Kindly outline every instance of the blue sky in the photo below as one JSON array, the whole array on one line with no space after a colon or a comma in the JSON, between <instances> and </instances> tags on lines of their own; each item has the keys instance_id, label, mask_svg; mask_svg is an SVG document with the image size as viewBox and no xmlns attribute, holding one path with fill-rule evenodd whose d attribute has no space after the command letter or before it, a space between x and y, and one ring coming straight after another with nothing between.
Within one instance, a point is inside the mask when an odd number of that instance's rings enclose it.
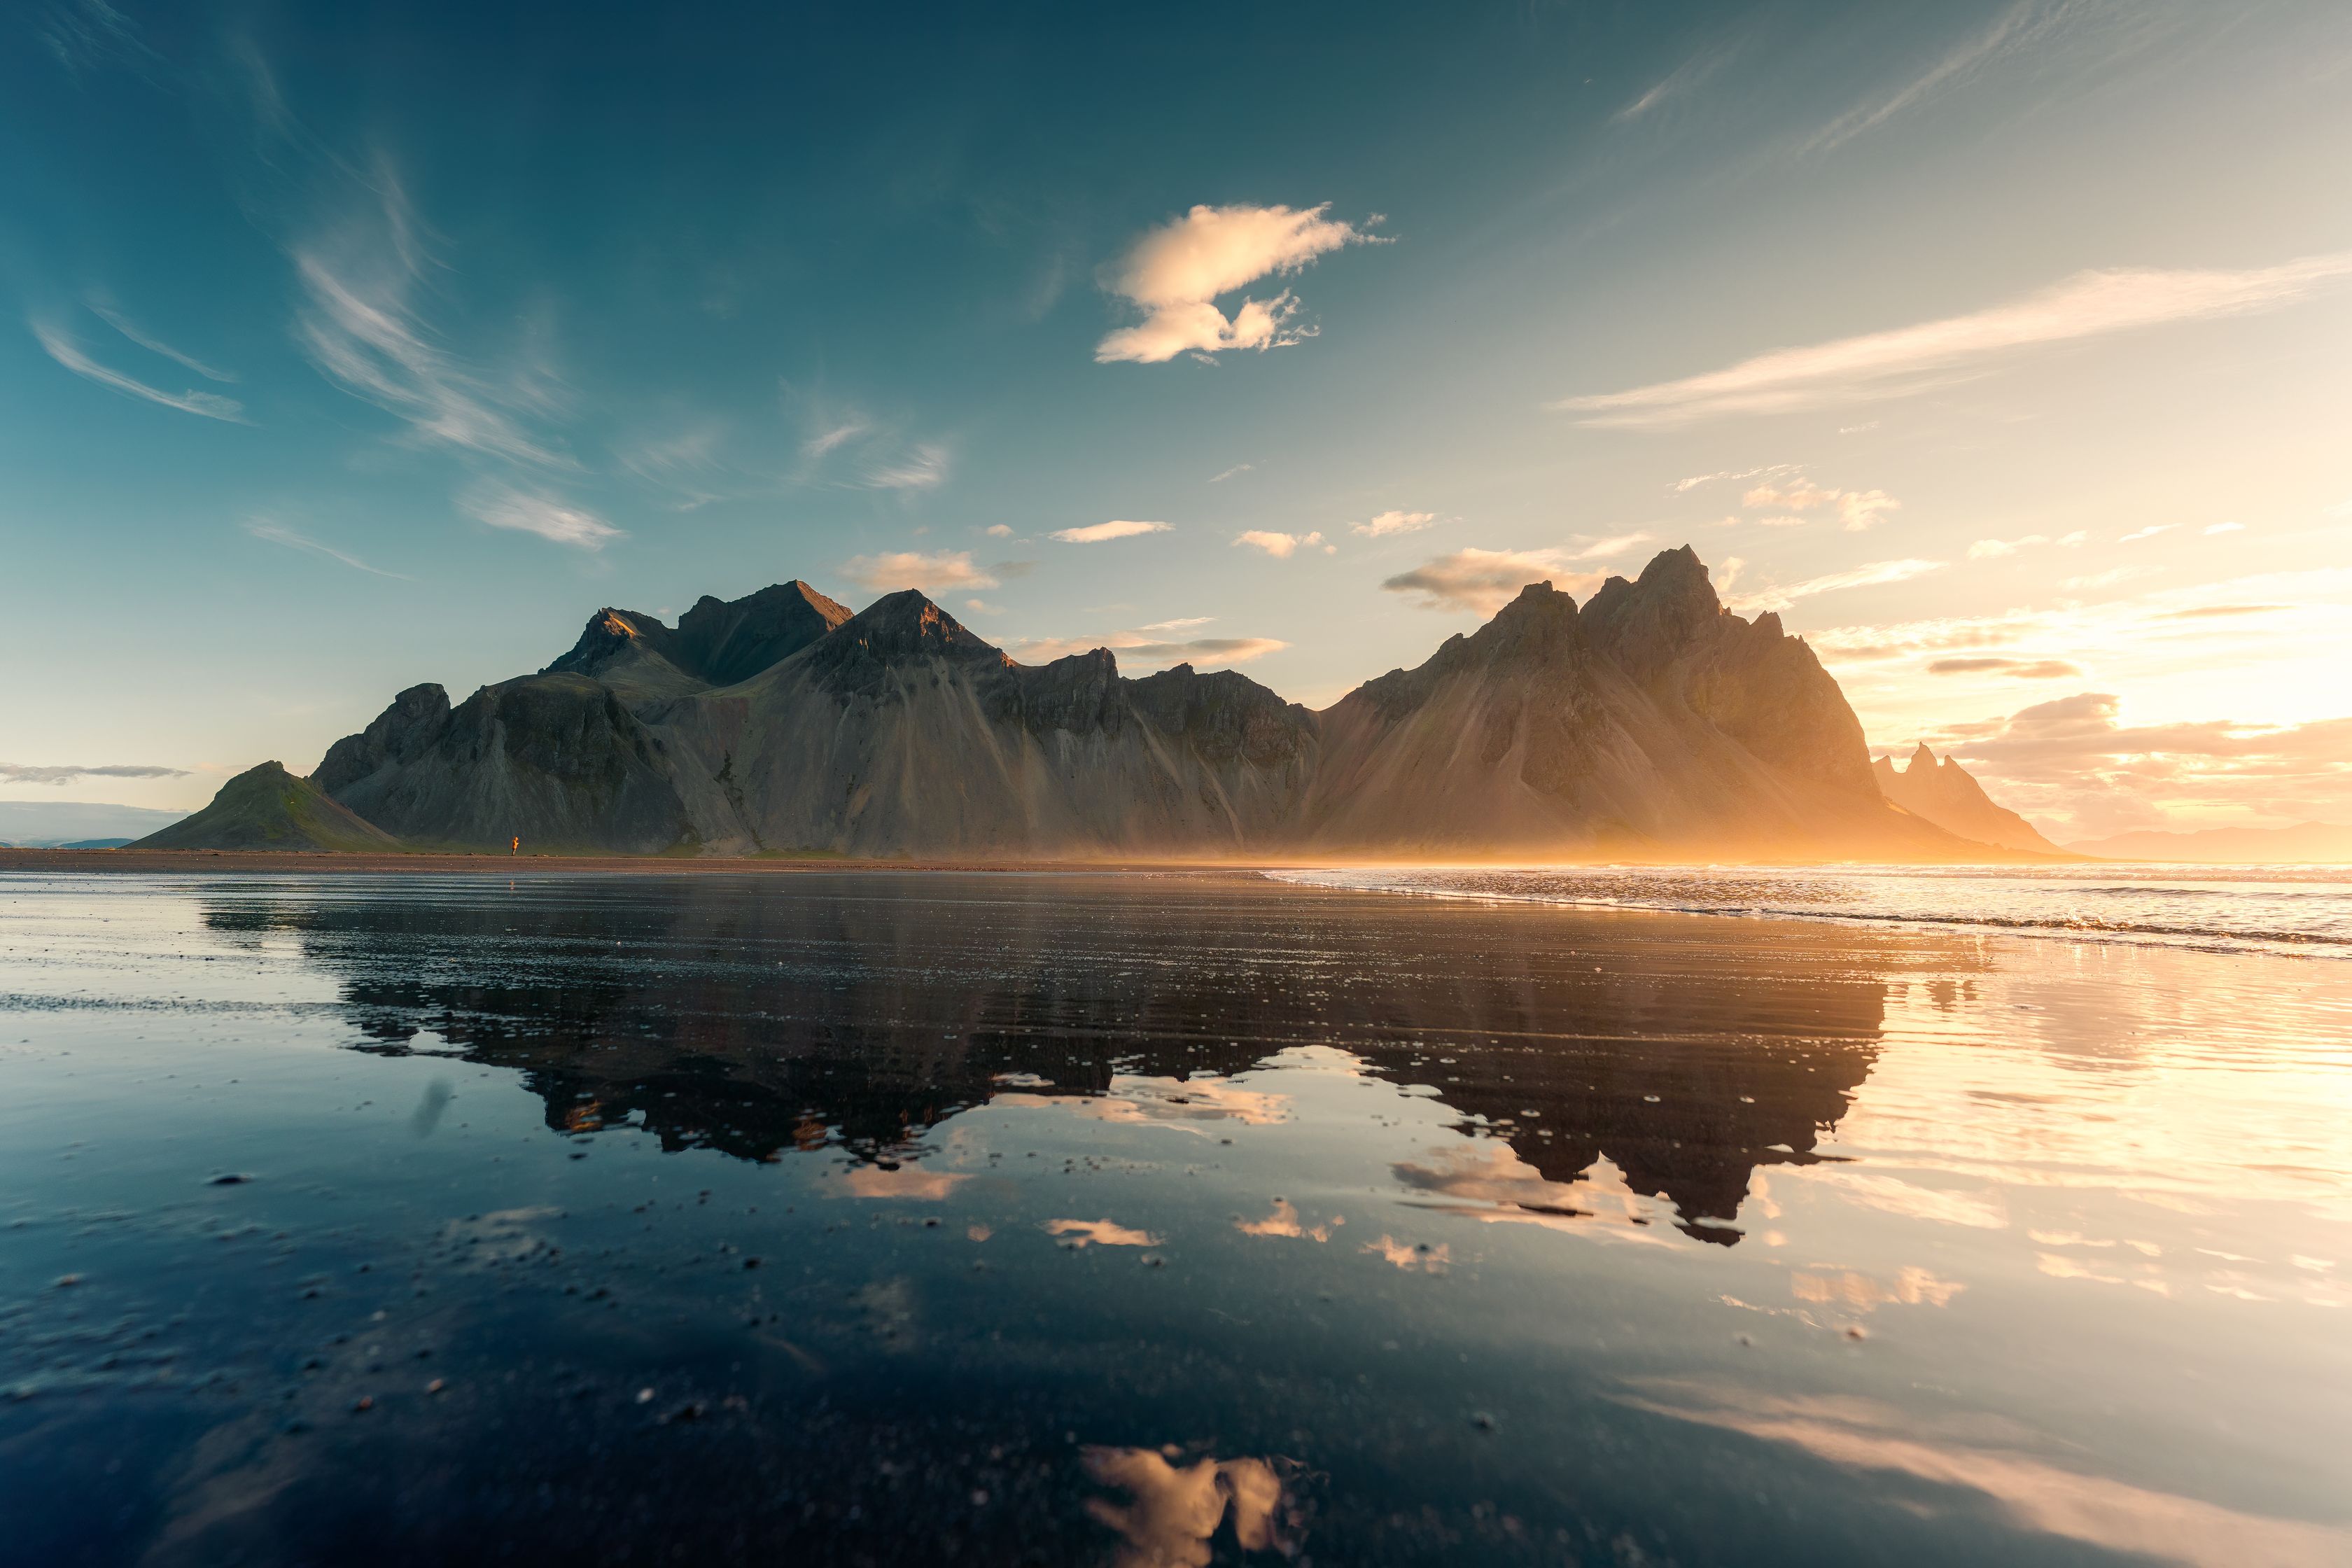
<instances>
[{"instance_id":1,"label":"blue sky","mask_svg":"<svg viewBox=\"0 0 2352 1568\"><path fill-rule=\"evenodd\" d=\"M1129 670L1223 659L1315 706L1474 625L1510 583L1547 575L1576 592L1687 541L1748 614L1774 608L1822 649L1880 746L1946 745L2061 832L2352 816L2352 14L2335 4L1617 5L907 8L669 15L642 6L172 6L43 0L0 23L0 570L17 626L0 689L0 797L189 805L265 756L301 769L416 679L467 690L544 664L604 603L667 613L798 575L853 605L914 583L1021 658L1108 643Z\"/></svg>"}]
</instances>

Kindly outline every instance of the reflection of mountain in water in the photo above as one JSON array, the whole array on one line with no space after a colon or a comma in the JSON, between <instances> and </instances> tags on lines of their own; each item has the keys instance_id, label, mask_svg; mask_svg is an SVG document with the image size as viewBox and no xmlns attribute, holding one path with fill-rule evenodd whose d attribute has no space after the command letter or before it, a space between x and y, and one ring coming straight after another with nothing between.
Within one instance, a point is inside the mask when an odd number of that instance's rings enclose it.
<instances>
[{"instance_id":1,"label":"reflection of mountain in water","mask_svg":"<svg viewBox=\"0 0 2352 1568\"><path fill-rule=\"evenodd\" d=\"M777 877L413 882L383 893L221 895L205 916L219 932L291 931L341 985L343 1005L375 1050L445 1050L522 1072L554 1129L581 1132L631 1121L671 1149L704 1145L752 1160L835 1144L887 1165L920 1154L928 1129L1013 1082L1101 1094L1118 1074L1178 1079L1236 1073L1292 1045L1337 1045L1391 1082L1429 1085L1474 1133L1502 1138L1546 1180L1567 1183L1605 1156L1638 1193L1669 1198L1692 1235L1728 1243L1733 1218L1757 1165L1805 1161L1872 1066L1885 994L1870 936L1570 910L1532 910L1308 891L1233 878L794 874Z\"/></svg>"}]
</instances>

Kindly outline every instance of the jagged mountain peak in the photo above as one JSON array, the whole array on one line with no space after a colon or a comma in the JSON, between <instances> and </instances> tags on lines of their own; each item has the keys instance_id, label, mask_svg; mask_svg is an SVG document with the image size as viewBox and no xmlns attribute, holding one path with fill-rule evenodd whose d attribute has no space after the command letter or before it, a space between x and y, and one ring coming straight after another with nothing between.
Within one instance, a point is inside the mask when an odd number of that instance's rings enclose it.
<instances>
[{"instance_id":1,"label":"jagged mountain peak","mask_svg":"<svg viewBox=\"0 0 2352 1568\"><path fill-rule=\"evenodd\" d=\"M852 618L852 611L796 578L728 603L706 595L680 619L677 635L678 655L690 673L716 687L730 686L748 679L814 643Z\"/></svg>"},{"instance_id":2,"label":"jagged mountain peak","mask_svg":"<svg viewBox=\"0 0 2352 1568\"><path fill-rule=\"evenodd\" d=\"M851 611L796 578L730 602L704 595L673 629L656 616L606 605L591 617L573 648L541 671L541 675L569 673L594 676L628 654L653 653L683 675L714 687L738 684L791 656L851 618Z\"/></svg>"},{"instance_id":3,"label":"jagged mountain peak","mask_svg":"<svg viewBox=\"0 0 2352 1568\"><path fill-rule=\"evenodd\" d=\"M1013 662L997 647L975 635L918 589L906 589L886 595L835 628L812 656L820 668L836 668L932 659L1009 667Z\"/></svg>"},{"instance_id":4,"label":"jagged mountain peak","mask_svg":"<svg viewBox=\"0 0 2352 1568\"><path fill-rule=\"evenodd\" d=\"M590 616L572 647L540 671L541 675L566 673L591 675L614 659L640 647L667 656L673 641L672 630L656 616L606 605Z\"/></svg>"},{"instance_id":5,"label":"jagged mountain peak","mask_svg":"<svg viewBox=\"0 0 2352 1568\"><path fill-rule=\"evenodd\" d=\"M1876 784L1885 796L1907 811L1962 837L2017 850L2039 853L2056 852L2058 847L2015 813L1999 805L1958 761L1948 756L1940 760L1925 742L1918 742L1903 768L1897 769L1893 752L1880 756L1872 766Z\"/></svg>"},{"instance_id":6,"label":"jagged mountain peak","mask_svg":"<svg viewBox=\"0 0 2352 1568\"><path fill-rule=\"evenodd\" d=\"M1585 606L1587 631L1637 679L1645 679L1700 643L1726 616L1705 565L1688 544L1657 553L1635 580L1612 575Z\"/></svg>"}]
</instances>

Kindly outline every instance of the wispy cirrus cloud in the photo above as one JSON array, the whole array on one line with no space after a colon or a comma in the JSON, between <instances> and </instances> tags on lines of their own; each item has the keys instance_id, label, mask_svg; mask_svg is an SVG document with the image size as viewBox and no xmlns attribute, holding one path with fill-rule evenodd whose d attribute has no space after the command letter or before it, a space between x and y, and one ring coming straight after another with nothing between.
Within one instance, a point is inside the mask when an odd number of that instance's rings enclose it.
<instances>
[{"instance_id":1,"label":"wispy cirrus cloud","mask_svg":"<svg viewBox=\"0 0 2352 1568\"><path fill-rule=\"evenodd\" d=\"M1639 531L1624 534L1595 538L1586 535L1578 547L1566 552L1567 558L1575 561L1600 560L1621 554L1654 541L1654 536L1648 532Z\"/></svg>"},{"instance_id":2,"label":"wispy cirrus cloud","mask_svg":"<svg viewBox=\"0 0 2352 1568\"><path fill-rule=\"evenodd\" d=\"M1942 569L1946 563L1921 559L1902 559L1874 563L1836 573L1826 574L1792 584L1764 588L1730 601L1729 607L1741 614L1783 611L1800 600L1824 594L1902 582Z\"/></svg>"},{"instance_id":3,"label":"wispy cirrus cloud","mask_svg":"<svg viewBox=\"0 0 2352 1568\"><path fill-rule=\"evenodd\" d=\"M2114 269L2081 272L2035 294L1979 311L1803 347L1776 350L1706 374L1614 393L1569 397L1548 406L1582 416L1582 424L1627 428L1663 428L1712 417L1771 413L1828 405L1865 396L1905 395L2008 354L2083 339L2179 322L2252 313L2293 305L2352 273L2352 252L2332 252L2251 270Z\"/></svg>"},{"instance_id":4,"label":"wispy cirrus cloud","mask_svg":"<svg viewBox=\"0 0 2352 1568\"><path fill-rule=\"evenodd\" d=\"M131 779L153 779L188 776L190 771L164 766L116 764L103 765L41 765L0 763L0 782L62 785L88 777Z\"/></svg>"},{"instance_id":5,"label":"wispy cirrus cloud","mask_svg":"<svg viewBox=\"0 0 2352 1568\"><path fill-rule=\"evenodd\" d=\"M44 9L36 32L54 58L77 80L84 72L115 65L147 79L162 58L142 36L135 22L106 0L52 0Z\"/></svg>"},{"instance_id":6,"label":"wispy cirrus cloud","mask_svg":"<svg viewBox=\"0 0 2352 1568\"><path fill-rule=\"evenodd\" d=\"M852 415L836 417L819 426L802 443L803 453L811 458L822 458L838 447L870 434L875 428L871 422L860 416Z\"/></svg>"},{"instance_id":7,"label":"wispy cirrus cloud","mask_svg":"<svg viewBox=\"0 0 2352 1568\"><path fill-rule=\"evenodd\" d=\"M173 409L229 423L250 424L239 401L197 389L173 394L92 360L59 325L37 319L27 322L30 331L51 358L67 370L110 389Z\"/></svg>"},{"instance_id":8,"label":"wispy cirrus cloud","mask_svg":"<svg viewBox=\"0 0 2352 1568\"><path fill-rule=\"evenodd\" d=\"M868 488L902 490L930 489L946 483L952 457L946 447L934 443L919 444L900 457L882 461L867 468L863 480Z\"/></svg>"},{"instance_id":9,"label":"wispy cirrus cloud","mask_svg":"<svg viewBox=\"0 0 2352 1568\"><path fill-rule=\"evenodd\" d=\"M415 581L413 577L374 566L357 557L265 518L257 518L243 524L244 531L257 539L322 556L367 574L404 581Z\"/></svg>"},{"instance_id":10,"label":"wispy cirrus cloud","mask_svg":"<svg viewBox=\"0 0 2352 1568\"><path fill-rule=\"evenodd\" d=\"M1375 237L1349 223L1328 218L1328 204L1303 209L1279 205L1195 205L1186 215L1144 233L1103 277L1104 287L1142 312L1141 322L1110 331L1097 344L1096 361L1159 363L1189 353L1205 357L1227 350L1285 347L1313 335L1314 329L1294 324L1298 301L1287 289L1265 300L1245 297L1229 317L1214 300L1264 278L1295 274L1327 253Z\"/></svg>"},{"instance_id":11,"label":"wispy cirrus cloud","mask_svg":"<svg viewBox=\"0 0 2352 1568\"><path fill-rule=\"evenodd\" d=\"M103 292L92 291L83 300L89 310L135 344L217 383L235 383L239 379L234 373L218 369L173 346L144 330L126 315Z\"/></svg>"},{"instance_id":12,"label":"wispy cirrus cloud","mask_svg":"<svg viewBox=\"0 0 2352 1568\"><path fill-rule=\"evenodd\" d=\"M729 498L719 490L709 487L723 480L723 468L719 453L728 429L721 422L709 421L656 437L643 438L621 447L614 456L619 468L669 497L667 505L673 511L690 511Z\"/></svg>"},{"instance_id":13,"label":"wispy cirrus cloud","mask_svg":"<svg viewBox=\"0 0 2352 1568\"><path fill-rule=\"evenodd\" d=\"M1803 153L1828 152L1890 120L2000 57L2040 41L2078 6L2066 0L2020 0L1982 29L1951 47L1920 71L1892 89L1868 98L1826 125L1803 145Z\"/></svg>"},{"instance_id":14,"label":"wispy cirrus cloud","mask_svg":"<svg viewBox=\"0 0 2352 1568\"><path fill-rule=\"evenodd\" d=\"M489 527L531 533L558 543L592 552L601 551L609 542L626 537L625 531L593 513L548 495L487 479L469 488L460 498L460 510Z\"/></svg>"},{"instance_id":15,"label":"wispy cirrus cloud","mask_svg":"<svg viewBox=\"0 0 2352 1568\"><path fill-rule=\"evenodd\" d=\"M2004 558L2017 554L2022 550L2053 544L2063 548L2079 547L2088 536L2084 531L2075 531L2053 539L2039 534L2031 534L2006 541L1995 538L1981 539L1974 542L1967 548L1967 558L1972 561Z\"/></svg>"},{"instance_id":16,"label":"wispy cirrus cloud","mask_svg":"<svg viewBox=\"0 0 2352 1568\"><path fill-rule=\"evenodd\" d=\"M1738 43L1726 40L1698 51L1612 115L1610 122L1622 125L1640 121L1666 104L1686 96L1728 64L1739 51Z\"/></svg>"},{"instance_id":17,"label":"wispy cirrus cloud","mask_svg":"<svg viewBox=\"0 0 2352 1568\"><path fill-rule=\"evenodd\" d=\"M841 569L851 581L870 591L891 592L912 588L929 593L999 587L1000 580L991 570L975 565L969 552L898 552L853 557Z\"/></svg>"},{"instance_id":18,"label":"wispy cirrus cloud","mask_svg":"<svg viewBox=\"0 0 2352 1568\"><path fill-rule=\"evenodd\" d=\"M1940 676L1979 674L1997 674L2019 679L2040 679L2080 677L2084 672L2078 665L2061 659L2026 660L1990 656L1965 656L1934 659L1925 667L1927 674Z\"/></svg>"},{"instance_id":19,"label":"wispy cirrus cloud","mask_svg":"<svg viewBox=\"0 0 2352 1568\"><path fill-rule=\"evenodd\" d=\"M1241 463L1229 468L1212 477L1207 482L1212 483L1221 483L1250 471L1254 471L1256 466L1255 463Z\"/></svg>"},{"instance_id":20,"label":"wispy cirrus cloud","mask_svg":"<svg viewBox=\"0 0 2352 1568\"><path fill-rule=\"evenodd\" d=\"M1090 544L1171 531L1171 525L1164 521L1148 521L1113 520L1099 523L1068 528L1053 531L1049 537L1057 542L1075 544Z\"/></svg>"},{"instance_id":21,"label":"wispy cirrus cloud","mask_svg":"<svg viewBox=\"0 0 2352 1568\"><path fill-rule=\"evenodd\" d=\"M497 374L450 350L417 308L415 297L428 264L421 228L394 174L381 167L374 175L375 211L294 249L292 258L303 296L295 328L296 341L320 373L347 392L403 421L413 437L493 458L550 468L575 468L572 460L528 426L530 416L548 412L556 399L552 377L537 365L524 365Z\"/></svg>"},{"instance_id":22,"label":"wispy cirrus cloud","mask_svg":"<svg viewBox=\"0 0 2352 1568\"><path fill-rule=\"evenodd\" d=\"M1601 585L1601 574L1573 571L1568 563L1571 557L1562 550L1496 551L1469 548L1433 559L1412 570L1389 577L1380 584L1384 590L1411 595L1419 608L1493 615L1532 582L1549 581L1559 589L1583 597Z\"/></svg>"},{"instance_id":23,"label":"wispy cirrus cloud","mask_svg":"<svg viewBox=\"0 0 2352 1568\"><path fill-rule=\"evenodd\" d=\"M1104 647L1113 652L1122 666L1169 667L1188 662L1198 668L1221 668L1253 660L1291 646L1284 640L1262 637L1202 638L1174 640L1145 635L1158 627L1114 632L1104 637L1024 639L1010 646L1007 651L1021 663L1040 664ZM1160 624L1169 627L1201 624L1206 617Z\"/></svg>"}]
</instances>

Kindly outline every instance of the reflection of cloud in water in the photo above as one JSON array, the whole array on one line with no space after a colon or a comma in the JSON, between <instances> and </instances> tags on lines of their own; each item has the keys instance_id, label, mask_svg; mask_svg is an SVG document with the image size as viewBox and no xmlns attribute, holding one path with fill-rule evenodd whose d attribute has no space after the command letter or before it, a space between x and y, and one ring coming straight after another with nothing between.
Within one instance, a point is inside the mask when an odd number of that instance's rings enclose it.
<instances>
[{"instance_id":1,"label":"reflection of cloud in water","mask_svg":"<svg viewBox=\"0 0 2352 1568\"><path fill-rule=\"evenodd\" d=\"M1291 1549L1283 1482L1275 1462L1252 1458L1222 1461L1207 1457L1181 1468L1150 1448L1089 1447L1081 1458L1090 1479L1129 1494L1124 1504L1099 1498L1087 1500L1088 1513L1121 1536L1123 1542L1114 1560L1118 1568L1203 1568L1213 1561L1212 1542L1230 1509L1237 1544L1246 1552Z\"/></svg>"},{"instance_id":2,"label":"reflection of cloud in water","mask_svg":"<svg viewBox=\"0 0 2352 1568\"><path fill-rule=\"evenodd\" d=\"M1109 1246L1145 1247L1160 1245L1159 1239L1141 1230L1122 1226L1108 1219L1087 1220L1058 1218L1045 1223L1043 1229L1062 1239L1061 1246L1076 1249L1091 1244Z\"/></svg>"},{"instance_id":3,"label":"reflection of cloud in water","mask_svg":"<svg viewBox=\"0 0 2352 1568\"><path fill-rule=\"evenodd\" d=\"M1374 1241L1365 1245L1360 1250L1366 1253L1378 1255L1389 1263L1403 1270L1439 1273L1444 1272L1450 1265L1450 1246L1446 1244L1405 1244L1384 1233Z\"/></svg>"},{"instance_id":4,"label":"reflection of cloud in water","mask_svg":"<svg viewBox=\"0 0 2352 1568\"><path fill-rule=\"evenodd\" d=\"M1236 1219L1234 1225L1237 1230L1244 1235L1312 1239L1318 1242L1328 1242L1331 1228L1345 1224L1344 1216L1333 1215L1328 1225L1303 1226L1295 1205L1286 1199L1276 1198L1273 1212L1265 1218L1255 1221Z\"/></svg>"},{"instance_id":5,"label":"reflection of cloud in water","mask_svg":"<svg viewBox=\"0 0 2352 1568\"><path fill-rule=\"evenodd\" d=\"M479 1266L521 1258L552 1244L547 1236L533 1228L539 1222L561 1217L562 1211L553 1206L539 1205L487 1212L447 1223L441 1231L441 1242L457 1249L454 1255L463 1262Z\"/></svg>"},{"instance_id":6,"label":"reflection of cloud in water","mask_svg":"<svg viewBox=\"0 0 2352 1568\"><path fill-rule=\"evenodd\" d=\"M1841 1305L1866 1314L1882 1304L1945 1306L1966 1287L1963 1283L1942 1279L1925 1268L1906 1265L1890 1285L1860 1271L1800 1272L1791 1277L1791 1289L1798 1300L1814 1303Z\"/></svg>"},{"instance_id":7,"label":"reflection of cloud in water","mask_svg":"<svg viewBox=\"0 0 2352 1568\"><path fill-rule=\"evenodd\" d=\"M1868 1173L1848 1169L1812 1167L1801 1179L1832 1185L1852 1201L1909 1218L1986 1229L2006 1229L2010 1221L1999 1193L1973 1194L1923 1187L1891 1175Z\"/></svg>"},{"instance_id":8,"label":"reflection of cloud in water","mask_svg":"<svg viewBox=\"0 0 2352 1568\"><path fill-rule=\"evenodd\" d=\"M917 1166L887 1167L860 1164L845 1169L841 1178L851 1194L859 1198L934 1201L948 1197L958 1186L971 1179L968 1174L929 1171Z\"/></svg>"},{"instance_id":9,"label":"reflection of cloud in water","mask_svg":"<svg viewBox=\"0 0 2352 1568\"><path fill-rule=\"evenodd\" d=\"M1734 1388L1659 1381L1643 1395L1620 1395L1620 1402L1634 1408L1801 1449L1826 1462L1858 1469L1906 1474L1934 1484L1972 1491L1990 1500L2019 1528L2081 1542L2112 1552L2207 1568L2314 1568L2352 1562L2352 1530L2239 1512L2212 1503L2063 1468L2019 1449L1985 1447L1941 1437L1914 1415L1863 1400L1801 1396L1784 1399Z\"/></svg>"},{"instance_id":10,"label":"reflection of cloud in water","mask_svg":"<svg viewBox=\"0 0 2352 1568\"><path fill-rule=\"evenodd\" d=\"M1113 1078L1105 1094L1092 1096L1009 1093L996 1095L989 1103L997 1108L1060 1108L1087 1119L1129 1125L1234 1121L1252 1125L1271 1125L1291 1120L1291 1100L1287 1095L1236 1088L1230 1080L1213 1077L1184 1079L1120 1075Z\"/></svg>"},{"instance_id":11,"label":"reflection of cloud in water","mask_svg":"<svg viewBox=\"0 0 2352 1568\"><path fill-rule=\"evenodd\" d=\"M1582 1230L1607 1237L1670 1245L1676 1212L1670 1202L1633 1193L1618 1168L1604 1156L1572 1182L1548 1181L1507 1142L1481 1140L1431 1152L1421 1160L1398 1162L1391 1168L1401 1184L1444 1200L1437 1205L1488 1222L1530 1223Z\"/></svg>"}]
</instances>

